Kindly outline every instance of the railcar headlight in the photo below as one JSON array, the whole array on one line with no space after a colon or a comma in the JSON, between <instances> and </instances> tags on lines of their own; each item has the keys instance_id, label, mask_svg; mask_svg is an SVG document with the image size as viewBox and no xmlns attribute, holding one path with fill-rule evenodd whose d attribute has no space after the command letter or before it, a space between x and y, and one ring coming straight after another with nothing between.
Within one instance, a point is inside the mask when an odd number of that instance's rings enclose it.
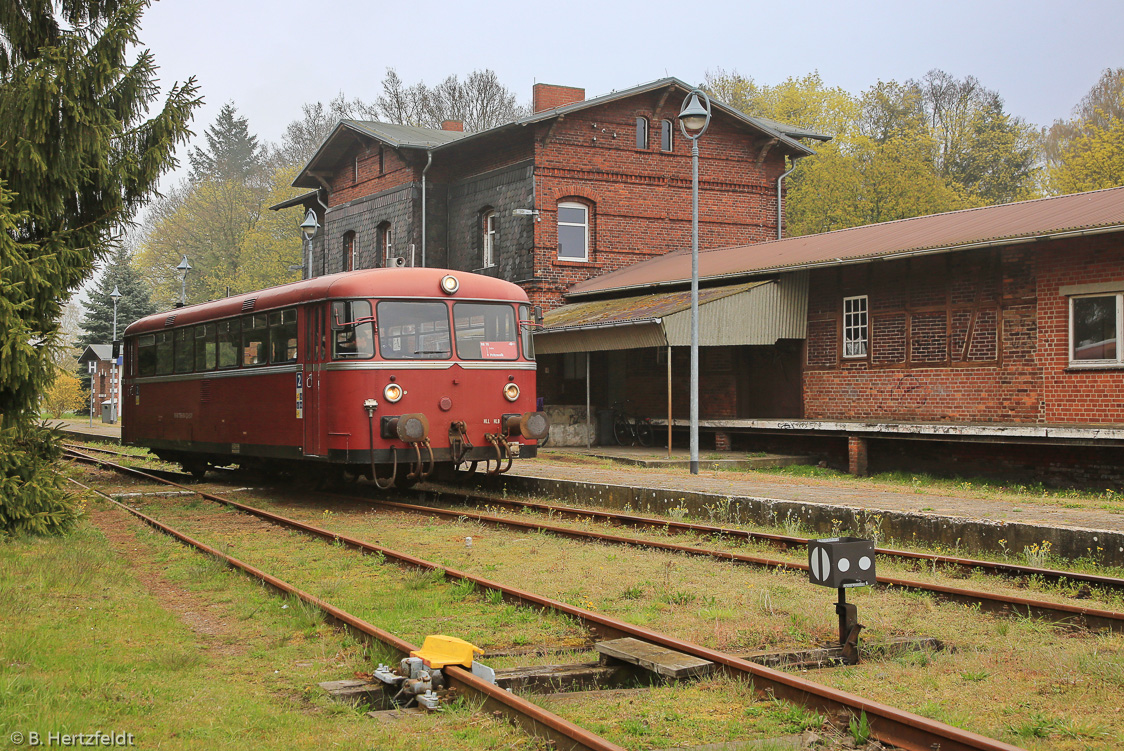
<instances>
[{"instance_id":1,"label":"railcar headlight","mask_svg":"<svg viewBox=\"0 0 1124 751\"><path fill-rule=\"evenodd\" d=\"M513 402L518 399L520 392L519 387L514 383L508 383L503 388L503 394L507 400Z\"/></svg>"},{"instance_id":2,"label":"railcar headlight","mask_svg":"<svg viewBox=\"0 0 1124 751\"><path fill-rule=\"evenodd\" d=\"M440 281L440 286L443 292L450 295L455 293L459 288L459 282L456 277L450 274L442 277Z\"/></svg>"},{"instance_id":3,"label":"railcar headlight","mask_svg":"<svg viewBox=\"0 0 1124 751\"><path fill-rule=\"evenodd\" d=\"M401 399L405 392L403 388L400 385L392 383L387 385L384 389L384 397L388 402L395 403Z\"/></svg>"}]
</instances>

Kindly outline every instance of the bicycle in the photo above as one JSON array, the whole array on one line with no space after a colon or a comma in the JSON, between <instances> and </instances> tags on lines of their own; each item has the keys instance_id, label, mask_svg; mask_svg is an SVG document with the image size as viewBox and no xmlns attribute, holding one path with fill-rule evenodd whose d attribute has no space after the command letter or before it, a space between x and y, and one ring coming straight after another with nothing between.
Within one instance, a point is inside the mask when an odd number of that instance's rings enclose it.
<instances>
[{"instance_id":1,"label":"bicycle","mask_svg":"<svg viewBox=\"0 0 1124 751\"><path fill-rule=\"evenodd\" d=\"M618 445L627 446L639 444L646 447L652 445L654 440L654 433L650 419L646 417L637 418L629 414L619 402L613 405L614 415L613 434Z\"/></svg>"}]
</instances>

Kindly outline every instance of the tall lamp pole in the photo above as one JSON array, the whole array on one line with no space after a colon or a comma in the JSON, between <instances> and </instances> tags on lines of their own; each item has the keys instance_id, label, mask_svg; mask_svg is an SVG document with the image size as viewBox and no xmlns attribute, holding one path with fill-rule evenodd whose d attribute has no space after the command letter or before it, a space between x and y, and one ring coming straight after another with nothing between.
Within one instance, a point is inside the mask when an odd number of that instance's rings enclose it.
<instances>
[{"instance_id":1,"label":"tall lamp pole","mask_svg":"<svg viewBox=\"0 0 1124 751\"><path fill-rule=\"evenodd\" d=\"M179 307L183 307L186 303L186 277L188 273L192 268L186 255L183 255L181 262L176 268L176 270L181 272L181 295L179 303Z\"/></svg>"},{"instance_id":2,"label":"tall lamp pole","mask_svg":"<svg viewBox=\"0 0 1124 751\"><path fill-rule=\"evenodd\" d=\"M693 89L685 98L678 118L683 135L691 142L692 170L692 265L690 306L691 316L690 363L690 474L699 474L699 373L698 362L699 322L698 299L699 271L698 265L699 223L699 172L698 165L699 155L698 140L705 132L711 120L711 105L708 95L700 89Z\"/></svg>"},{"instance_id":3,"label":"tall lamp pole","mask_svg":"<svg viewBox=\"0 0 1124 751\"><path fill-rule=\"evenodd\" d=\"M109 295L113 300L113 307L114 311L113 320L113 333L111 345L111 370L110 393L110 424L115 424L117 420L118 410L117 358L115 347L117 339L117 319L118 299L123 296L119 291L117 284Z\"/></svg>"},{"instance_id":4,"label":"tall lamp pole","mask_svg":"<svg viewBox=\"0 0 1124 751\"><path fill-rule=\"evenodd\" d=\"M313 209L308 209L306 216L300 227L303 235L306 253L305 274L306 279L312 279L312 239L320 228L316 215Z\"/></svg>"}]
</instances>

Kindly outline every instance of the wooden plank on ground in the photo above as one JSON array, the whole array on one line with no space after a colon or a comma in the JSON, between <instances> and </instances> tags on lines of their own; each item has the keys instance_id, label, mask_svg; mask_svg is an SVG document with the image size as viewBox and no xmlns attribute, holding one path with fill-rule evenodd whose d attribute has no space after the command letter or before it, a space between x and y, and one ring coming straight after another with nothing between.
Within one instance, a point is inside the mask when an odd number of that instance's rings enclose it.
<instances>
[{"instance_id":1,"label":"wooden plank on ground","mask_svg":"<svg viewBox=\"0 0 1124 751\"><path fill-rule=\"evenodd\" d=\"M596 643L595 649L603 655L639 666L668 678L679 679L702 676L710 673L715 667L714 663L630 637Z\"/></svg>"},{"instance_id":2,"label":"wooden plank on ground","mask_svg":"<svg viewBox=\"0 0 1124 751\"><path fill-rule=\"evenodd\" d=\"M499 687L529 693L548 693L562 691L573 691L595 689L616 683L621 672L635 670L630 667L617 665L613 666L594 664L571 664L567 665L551 665L502 669L496 670L496 682Z\"/></svg>"}]
</instances>

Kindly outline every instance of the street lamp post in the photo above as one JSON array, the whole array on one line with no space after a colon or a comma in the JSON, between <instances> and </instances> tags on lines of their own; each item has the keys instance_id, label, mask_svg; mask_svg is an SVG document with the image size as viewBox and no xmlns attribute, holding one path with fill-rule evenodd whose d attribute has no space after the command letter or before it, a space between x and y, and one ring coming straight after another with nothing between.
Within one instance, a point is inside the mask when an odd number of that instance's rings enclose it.
<instances>
[{"instance_id":1,"label":"street lamp post","mask_svg":"<svg viewBox=\"0 0 1124 751\"><path fill-rule=\"evenodd\" d=\"M176 268L176 270L181 272L181 296L179 304L179 307L183 307L186 303L186 277L188 273L192 268L188 260L186 255L184 255L180 263Z\"/></svg>"},{"instance_id":2,"label":"street lamp post","mask_svg":"<svg viewBox=\"0 0 1124 751\"><path fill-rule=\"evenodd\" d=\"M313 209L308 209L306 216L300 227L303 235L306 253L305 274L305 278L309 280L312 276L312 239L320 228L316 215Z\"/></svg>"},{"instance_id":3,"label":"street lamp post","mask_svg":"<svg viewBox=\"0 0 1124 751\"><path fill-rule=\"evenodd\" d=\"M117 362L117 356L114 350L117 339L117 316L118 300L122 295L119 290L117 284L109 295L113 300L114 311L113 318L113 334L111 344L111 358L112 356L110 375L111 373L110 388L110 424L115 424L117 420L118 406L117 370L116 366Z\"/></svg>"},{"instance_id":4,"label":"street lamp post","mask_svg":"<svg viewBox=\"0 0 1124 751\"><path fill-rule=\"evenodd\" d=\"M690 303L691 317L690 360L690 473L699 474L699 379L698 360L699 322L698 299L699 272L698 263L699 183L698 163L699 155L698 140L705 132L711 120L711 105L708 95L699 88L688 93L678 117L682 133L691 143L692 169L692 266Z\"/></svg>"}]
</instances>

